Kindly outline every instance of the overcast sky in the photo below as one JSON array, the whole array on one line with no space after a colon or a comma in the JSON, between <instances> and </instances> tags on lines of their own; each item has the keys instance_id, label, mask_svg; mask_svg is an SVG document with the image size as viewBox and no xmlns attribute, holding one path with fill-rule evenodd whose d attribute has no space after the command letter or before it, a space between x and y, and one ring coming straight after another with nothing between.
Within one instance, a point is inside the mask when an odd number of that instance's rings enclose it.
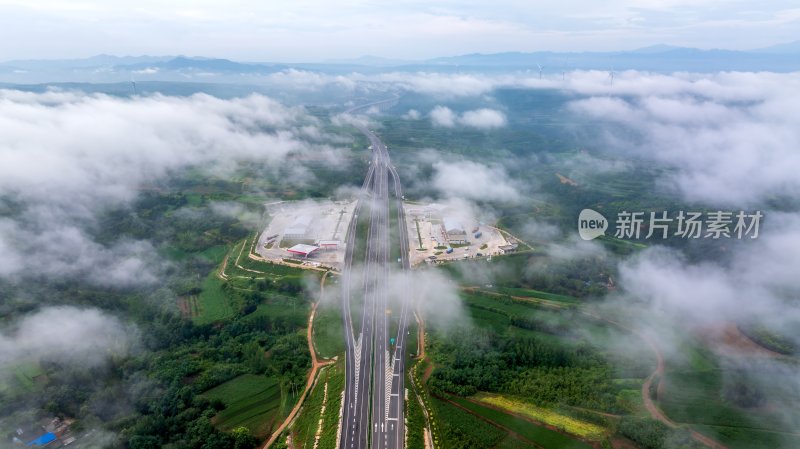
<instances>
[{"instance_id":1,"label":"overcast sky","mask_svg":"<svg viewBox=\"0 0 800 449\"><path fill-rule=\"evenodd\" d=\"M27 58L74 58L104 53L120 55L156 55L177 54L225 57L241 60L294 62L356 57L367 54L395 58L415 59L480 52L555 50L621 50L661 43L702 48L750 49L800 39L800 7L796 0L641 0L480 1L472 0L395 0L391 2L362 1L294 0L290 2L246 0L211 1L207 0L133 0L0 0L0 60Z\"/></svg>"}]
</instances>

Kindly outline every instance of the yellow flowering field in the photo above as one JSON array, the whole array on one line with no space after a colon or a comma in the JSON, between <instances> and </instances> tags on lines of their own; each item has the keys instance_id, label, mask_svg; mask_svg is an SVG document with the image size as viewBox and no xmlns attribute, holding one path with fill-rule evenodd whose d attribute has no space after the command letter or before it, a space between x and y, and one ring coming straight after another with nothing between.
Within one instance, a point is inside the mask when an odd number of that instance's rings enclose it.
<instances>
[{"instance_id":1,"label":"yellow flowering field","mask_svg":"<svg viewBox=\"0 0 800 449\"><path fill-rule=\"evenodd\" d=\"M482 403L500 408L506 411L528 417L563 430L568 433L592 440L601 440L607 431L603 427L560 414L548 409L539 407L502 395L482 392L475 395L472 398Z\"/></svg>"}]
</instances>

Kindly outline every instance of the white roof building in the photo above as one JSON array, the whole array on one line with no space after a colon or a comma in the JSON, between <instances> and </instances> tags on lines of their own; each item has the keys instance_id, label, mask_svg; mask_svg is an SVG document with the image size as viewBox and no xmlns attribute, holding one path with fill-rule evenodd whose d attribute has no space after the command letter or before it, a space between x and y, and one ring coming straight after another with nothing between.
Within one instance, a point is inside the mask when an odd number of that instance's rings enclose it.
<instances>
[{"instance_id":1,"label":"white roof building","mask_svg":"<svg viewBox=\"0 0 800 449\"><path fill-rule=\"evenodd\" d=\"M309 232L309 229L312 219L311 215L299 215L284 231L284 237L295 238L301 238L307 236Z\"/></svg>"}]
</instances>

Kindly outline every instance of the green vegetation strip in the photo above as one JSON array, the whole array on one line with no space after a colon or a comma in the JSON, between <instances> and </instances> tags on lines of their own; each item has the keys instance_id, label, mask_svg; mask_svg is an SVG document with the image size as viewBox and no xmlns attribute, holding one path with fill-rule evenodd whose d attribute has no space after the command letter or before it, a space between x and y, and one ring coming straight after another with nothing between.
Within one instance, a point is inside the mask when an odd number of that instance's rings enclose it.
<instances>
[{"instance_id":1,"label":"green vegetation strip","mask_svg":"<svg viewBox=\"0 0 800 449\"><path fill-rule=\"evenodd\" d=\"M555 294L532 289L507 287L499 287L496 291L512 296L538 298L553 301L571 304L575 304L580 302L580 300L571 296Z\"/></svg>"},{"instance_id":2,"label":"green vegetation strip","mask_svg":"<svg viewBox=\"0 0 800 449\"><path fill-rule=\"evenodd\" d=\"M406 429L407 449L425 449L424 440L425 419L423 411L416 393L411 391L406 402L406 413L407 425ZM408 382L409 386L412 383Z\"/></svg>"},{"instance_id":3,"label":"green vegetation strip","mask_svg":"<svg viewBox=\"0 0 800 449\"><path fill-rule=\"evenodd\" d=\"M341 405L341 396L344 386L344 366L342 361L321 370L314 388L304 402L302 410L292 425L292 432L294 436L294 447L297 449L314 447L315 436L319 426L319 419L323 419L322 433L320 435L318 449L334 449L336 445L339 417L339 412ZM324 400L325 384L327 384L327 401ZM325 406L324 415L321 414L323 405Z\"/></svg>"}]
</instances>

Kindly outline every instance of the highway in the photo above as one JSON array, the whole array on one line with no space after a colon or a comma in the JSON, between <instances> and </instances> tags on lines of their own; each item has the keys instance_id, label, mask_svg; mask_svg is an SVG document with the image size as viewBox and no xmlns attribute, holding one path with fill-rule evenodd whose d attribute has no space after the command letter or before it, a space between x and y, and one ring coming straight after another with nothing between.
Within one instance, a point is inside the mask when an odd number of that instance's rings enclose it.
<instances>
[{"instance_id":1,"label":"highway","mask_svg":"<svg viewBox=\"0 0 800 449\"><path fill-rule=\"evenodd\" d=\"M396 271L398 276L406 276L410 267L408 257L408 241L402 205L402 186L398 175L390 160L387 146L368 128L356 126L371 142L372 159L361 190L361 196L347 233L347 246L342 280L343 316L346 345L346 378L341 431L338 447L352 449L399 449L404 447L405 432L404 423L404 381L405 343L412 296L405 293L401 299L394 344L390 340L391 324L389 289L390 272ZM360 327L356 333L353 325L351 303L354 296L353 268L357 224L366 204L368 206L369 222L360 287L362 302ZM390 193L396 201L401 259L399 265L390 259ZM351 113L395 100L391 99L358 106L347 111Z\"/></svg>"}]
</instances>

